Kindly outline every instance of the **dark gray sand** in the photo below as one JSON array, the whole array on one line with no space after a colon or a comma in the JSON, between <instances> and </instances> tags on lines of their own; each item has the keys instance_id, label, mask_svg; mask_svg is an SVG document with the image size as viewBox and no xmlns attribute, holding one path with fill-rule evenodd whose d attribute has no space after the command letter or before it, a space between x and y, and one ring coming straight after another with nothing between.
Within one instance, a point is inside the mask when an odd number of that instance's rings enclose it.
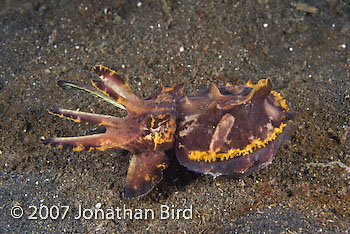
<instances>
[{"instance_id":1,"label":"dark gray sand","mask_svg":"<svg viewBox=\"0 0 350 234\"><path fill-rule=\"evenodd\" d=\"M157 233L319 233L323 232L334 233L349 232L350 220L350 126L350 66L350 1L306 1L307 5L289 1L165 1L72 1L19 1L0 1L0 178L0 233L7 233ZM147 98L160 83L170 86L185 81L185 93L207 86L211 82L221 86L228 82L241 85L251 79L254 84L260 78L271 77L275 90L281 93L297 113L294 123L295 134L284 145L270 165L261 171L237 180L227 177L214 178L190 172L178 165L174 154L170 152L171 166L165 171L163 181L145 197L133 200L123 199L123 190L130 156L128 152L120 150L77 152L44 146L39 137L84 135L92 127L48 115L47 109L58 107L121 116L121 112L111 105L81 92L62 90L55 85L59 79L83 83L98 77L92 72L92 66L100 63L117 70L123 75L138 96ZM161 206L173 209L192 209L192 216L160 219ZM120 209L120 214L113 216L89 216L98 208L105 212L111 209ZM139 214L147 209L154 211L154 219ZM78 217L80 206L85 212L85 217ZM134 211L132 220L124 208ZM23 216L17 219L11 216L11 208L14 215Z\"/></svg>"}]
</instances>

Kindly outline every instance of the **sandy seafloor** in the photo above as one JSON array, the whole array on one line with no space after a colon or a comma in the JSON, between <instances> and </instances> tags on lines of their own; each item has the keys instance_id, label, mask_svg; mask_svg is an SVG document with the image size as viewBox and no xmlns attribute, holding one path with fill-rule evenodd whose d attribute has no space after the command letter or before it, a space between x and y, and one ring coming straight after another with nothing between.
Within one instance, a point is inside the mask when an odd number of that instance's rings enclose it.
<instances>
[{"instance_id":1,"label":"sandy seafloor","mask_svg":"<svg viewBox=\"0 0 350 234\"><path fill-rule=\"evenodd\" d=\"M349 233L350 219L350 125L350 66L350 1L305 1L309 8L303 8L289 1L140 1L13 1L0 1L0 233L255 233ZM83 152L54 148L41 144L40 137L85 135L90 127L47 114L47 109L58 107L119 116L124 114L111 105L79 91L66 91L57 87L56 82L61 79L86 84L97 77L92 71L92 66L100 63L117 70L128 82L138 96L147 98L160 83L170 86L185 81L185 93L206 87L211 82L221 86L228 82L241 85L251 79L253 83L264 77L271 77L274 89L287 99L298 116L294 121L294 134L284 145L268 167L252 175L238 179L227 177L215 178L190 172L178 165L174 153L170 152L171 166L165 171L163 181L148 195L138 199L130 200L122 198L130 154L121 150ZM75 218L80 205L83 209L107 208L152 209L156 215L154 219L129 219ZM176 209L192 208L192 219L160 219L159 214L161 204ZM61 213L58 219L45 218L45 208L35 214L36 220L29 219L34 207L60 207ZM11 208L19 205L24 211L22 218L16 219L11 216ZM69 206L66 217L62 218L63 206Z\"/></svg>"}]
</instances>

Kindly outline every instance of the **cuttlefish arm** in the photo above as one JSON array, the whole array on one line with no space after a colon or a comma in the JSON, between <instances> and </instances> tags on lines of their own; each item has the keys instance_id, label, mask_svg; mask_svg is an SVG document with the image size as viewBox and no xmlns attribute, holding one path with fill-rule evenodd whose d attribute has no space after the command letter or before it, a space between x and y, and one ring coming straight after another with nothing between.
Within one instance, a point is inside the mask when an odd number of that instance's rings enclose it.
<instances>
[{"instance_id":1,"label":"cuttlefish arm","mask_svg":"<svg viewBox=\"0 0 350 234\"><path fill-rule=\"evenodd\" d=\"M43 144L50 144L54 146L62 147L64 146L73 147L74 151L91 150L95 149L100 150L104 150L112 148L117 148L126 149L129 143L140 137L140 133L139 126L135 125L130 125L129 122L130 122L129 117L123 118L117 118L112 116L88 113L84 112L70 110L60 109L53 109L48 112L59 117L68 119L72 120L76 122L82 122L94 124L97 124L106 128L105 132L101 134L97 134L85 136L73 137L62 137L42 139Z\"/></svg>"},{"instance_id":2,"label":"cuttlefish arm","mask_svg":"<svg viewBox=\"0 0 350 234\"><path fill-rule=\"evenodd\" d=\"M167 168L168 164L168 158L164 152L165 151L153 151L149 152L144 152L137 154L133 155L130 164L128 171L126 182L125 191L125 197L130 198L146 195L156 185L162 180L163 174L163 170Z\"/></svg>"},{"instance_id":3,"label":"cuttlefish arm","mask_svg":"<svg viewBox=\"0 0 350 234\"><path fill-rule=\"evenodd\" d=\"M95 87L83 84L73 83L75 82L70 82L62 80L60 80L56 83L62 88L71 88L83 91L93 95L119 108L126 110L126 108L114 99L103 93Z\"/></svg>"},{"instance_id":4,"label":"cuttlefish arm","mask_svg":"<svg viewBox=\"0 0 350 234\"><path fill-rule=\"evenodd\" d=\"M89 124L96 124L105 128L105 132L91 135L75 137L61 137L42 139L43 143L61 147L67 146L72 147L74 151L86 150L90 151L94 149L101 150L116 148L128 150L134 154L130 162L125 189L125 197L132 198L147 194L154 186L160 182L163 176L163 171L168 165L168 159L164 151L172 147L175 143L174 136L176 127L175 114L174 115L176 101L182 97L182 83L174 88L168 88L161 86L159 90L153 94L151 99L145 100L138 98L131 90L128 84L116 72L101 65L96 65L93 70L98 74L100 80L92 80L92 86L78 84L65 81L59 81L59 86L67 88L74 88L87 92L104 100L120 108L125 109L129 114L125 117L119 118L107 115L95 114L77 111L62 109L55 109L49 110L49 113L59 117Z\"/></svg>"}]
</instances>

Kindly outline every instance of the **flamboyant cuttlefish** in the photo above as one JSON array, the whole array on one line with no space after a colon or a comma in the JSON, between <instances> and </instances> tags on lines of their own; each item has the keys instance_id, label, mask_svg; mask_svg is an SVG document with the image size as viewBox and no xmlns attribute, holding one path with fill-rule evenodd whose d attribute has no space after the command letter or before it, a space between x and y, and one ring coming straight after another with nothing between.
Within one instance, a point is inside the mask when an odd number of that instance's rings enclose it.
<instances>
[{"instance_id":1,"label":"flamboyant cuttlefish","mask_svg":"<svg viewBox=\"0 0 350 234\"><path fill-rule=\"evenodd\" d=\"M151 94L150 98L146 100L141 99L134 95L128 85L116 72L98 64L94 69L101 80L92 80L92 87L59 80L58 85L65 87L71 87L83 90L101 98L117 107L127 110L128 116L121 118L110 116L63 109L51 109L49 113L78 122L94 123L105 127L105 132L86 136L42 139L43 143L60 146L72 146L74 151L119 148L127 150L133 153L127 175L125 190L125 196L131 198L147 194L162 178L163 171L168 165L168 157L164 151L175 147L176 156L179 162L190 170L215 176L224 175L242 176L263 168L271 162L276 151L289 134L289 122L294 116L284 99L272 89L271 79L262 79L254 86L250 81L244 85L233 86L229 84L223 87L217 88L214 84L210 84L209 88L193 92L184 97L181 83L172 88L161 86Z\"/></svg>"}]
</instances>

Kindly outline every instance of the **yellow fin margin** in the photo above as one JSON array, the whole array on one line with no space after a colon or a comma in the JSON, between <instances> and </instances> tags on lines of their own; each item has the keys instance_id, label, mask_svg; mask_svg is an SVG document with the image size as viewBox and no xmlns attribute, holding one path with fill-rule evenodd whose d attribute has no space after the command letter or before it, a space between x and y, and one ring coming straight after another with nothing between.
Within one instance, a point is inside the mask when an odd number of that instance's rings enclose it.
<instances>
[{"instance_id":1,"label":"yellow fin margin","mask_svg":"<svg viewBox=\"0 0 350 234\"><path fill-rule=\"evenodd\" d=\"M212 151L190 151L189 154L189 158L190 160L200 162L200 161L209 162L214 162L218 160L224 161L227 160L237 157L243 156L252 153L256 150L264 147L269 143L273 141L277 138L277 136L281 134L286 126L286 124L285 123L281 123L280 127L274 129L274 131L268 135L266 139L262 140L258 139L254 140L248 145L245 148L241 149L230 149L228 152L224 153L216 153Z\"/></svg>"}]
</instances>

